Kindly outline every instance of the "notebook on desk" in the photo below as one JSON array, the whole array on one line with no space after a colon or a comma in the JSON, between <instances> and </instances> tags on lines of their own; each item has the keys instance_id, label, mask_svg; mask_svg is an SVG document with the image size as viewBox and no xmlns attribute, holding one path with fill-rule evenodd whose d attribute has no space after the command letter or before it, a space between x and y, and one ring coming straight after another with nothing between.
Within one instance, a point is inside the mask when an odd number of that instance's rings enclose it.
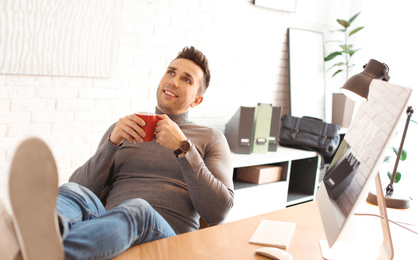
<instances>
[{"instance_id":1,"label":"notebook on desk","mask_svg":"<svg viewBox=\"0 0 418 260\"><path fill-rule=\"evenodd\" d=\"M282 249L287 249L294 232L296 224L291 222L287 222L270 220L262 220L255 231L250 239L250 243L281 248Z\"/></svg>"}]
</instances>

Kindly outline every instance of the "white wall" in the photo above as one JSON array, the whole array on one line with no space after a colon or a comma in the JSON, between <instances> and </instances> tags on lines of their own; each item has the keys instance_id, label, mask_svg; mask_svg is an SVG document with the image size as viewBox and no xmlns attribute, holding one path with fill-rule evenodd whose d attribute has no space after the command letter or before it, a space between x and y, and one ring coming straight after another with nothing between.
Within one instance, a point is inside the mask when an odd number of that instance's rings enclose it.
<instances>
[{"instance_id":1,"label":"white wall","mask_svg":"<svg viewBox=\"0 0 418 260\"><path fill-rule=\"evenodd\" d=\"M60 174L60 183L65 182L73 171L92 155L102 135L109 125L121 117L138 110L153 110L155 105L155 89L167 65L184 46L194 45L208 56L212 73L212 81L202 105L191 111L191 116L196 122L218 128L222 131L226 122L240 105L254 105L258 102L269 102L289 110L288 74L286 44L286 29L290 27L320 31L326 33L330 30L330 21L334 20L337 13L345 14L349 12L347 4L335 3L330 0L315 1L298 0L295 14L255 7L250 0L211 1L181 0L177 1L161 0L125 0L124 5L119 57L114 76L108 79L46 76L11 75L0 75L0 197L7 198L7 178L9 166L15 149L19 142L27 136L39 136L49 144L56 158Z\"/></svg>"},{"instance_id":2,"label":"white wall","mask_svg":"<svg viewBox=\"0 0 418 260\"><path fill-rule=\"evenodd\" d=\"M109 125L127 114L140 110L153 110L155 105L155 89L166 67L182 47L192 45L201 50L208 56L212 73L212 81L202 104L191 111L191 117L196 122L223 130L225 124L240 105L254 105L258 102L267 102L284 107L285 113L289 111L289 98L286 33L288 27L319 31L324 33L325 39L329 38L329 31L336 28L335 18L347 18L358 11L353 2L325 0L298 0L295 14L255 7L250 0L218 0L212 1L196 0L124 0L119 57L113 77L107 79L46 76L0 75L0 198L7 200L7 176L14 150L21 140L28 136L39 136L49 144L55 156L60 174L60 183L66 182L70 174L93 154L102 135ZM399 56L399 63L409 59ZM399 48L392 48L391 53L399 52ZM374 24L371 19L369 27Z\"/></svg>"}]
</instances>

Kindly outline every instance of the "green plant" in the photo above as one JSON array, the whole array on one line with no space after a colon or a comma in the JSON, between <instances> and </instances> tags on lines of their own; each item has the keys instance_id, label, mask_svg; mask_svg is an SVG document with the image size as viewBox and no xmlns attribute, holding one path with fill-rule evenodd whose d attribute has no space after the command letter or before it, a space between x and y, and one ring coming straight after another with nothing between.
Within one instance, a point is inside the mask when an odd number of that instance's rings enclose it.
<instances>
[{"instance_id":1,"label":"green plant","mask_svg":"<svg viewBox=\"0 0 418 260\"><path fill-rule=\"evenodd\" d=\"M331 42L335 42L339 43L340 51L334 51L324 58L325 62L332 60L337 57L342 57L343 61L335 63L333 66L328 69L329 70L335 67L339 68L333 73L332 77L333 77L341 72L345 71L346 75L346 80L348 79L349 69L356 65L350 63L351 58L356 52L361 49L354 49L353 45L349 43L350 37L362 30L365 26L358 27L350 31L348 30L353 23L360 13L360 12L352 16L348 21L341 19L337 19L338 24L344 28L334 31L330 32L342 32L344 35L344 41L329 41Z\"/></svg>"},{"instance_id":2,"label":"green plant","mask_svg":"<svg viewBox=\"0 0 418 260\"><path fill-rule=\"evenodd\" d=\"M408 155L406 150L404 149L402 149L401 154L399 158L399 161L404 161L407 159ZM397 171L393 182L396 183L398 183L401 179L402 176L401 172ZM398 148L392 147L392 151L394 152L395 156L395 158L397 158L399 150ZM389 163L391 159L391 156L386 156L385 160L383 161ZM392 171L388 171L387 174L388 178L391 179L392 177ZM411 122L417 125L418 125L418 122L411 119L410 123Z\"/></svg>"},{"instance_id":3,"label":"green plant","mask_svg":"<svg viewBox=\"0 0 418 260\"><path fill-rule=\"evenodd\" d=\"M405 161L407 158L407 153L405 149L402 149L400 159L398 160L403 161ZM397 171L394 179L394 183L398 183L401 179L402 175L399 171ZM398 149L394 147L392 149L395 154L395 157L397 157L398 153ZM391 179L392 175L392 171L388 171L387 174L388 178ZM391 158L392 157L388 156L385 158L385 162L389 162Z\"/></svg>"}]
</instances>

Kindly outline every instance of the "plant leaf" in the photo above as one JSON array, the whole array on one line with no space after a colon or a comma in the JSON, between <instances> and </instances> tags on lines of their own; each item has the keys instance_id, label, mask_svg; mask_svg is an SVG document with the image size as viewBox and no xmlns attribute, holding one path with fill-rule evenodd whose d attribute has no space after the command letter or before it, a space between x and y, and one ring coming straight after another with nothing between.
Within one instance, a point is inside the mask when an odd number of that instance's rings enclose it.
<instances>
[{"instance_id":1,"label":"plant leaf","mask_svg":"<svg viewBox=\"0 0 418 260\"><path fill-rule=\"evenodd\" d=\"M355 49L357 50L352 50L350 53L350 57L356 53L356 52L360 50L361 49ZM354 64L353 65L354 67Z\"/></svg>"},{"instance_id":2,"label":"plant leaf","mask_svg":"<svg viewBox=\"0 0 418 260\"><path fill-rule=\"evenodd\" d=\"M400 172L396 172L396 177L395 175L394 183L398 183L401 179L402 174Z\"/></svg>"},{"instance_id":3,"label":"plant leaf","mask_svg":"<svg viewBox=\"0 0 418 260\"><path fill-rule=\"evenodd\" d=\"M407 151L404 149L403 148L401 153L400 160L401 161L405 161L407 158ZM398 155L398 148L392 147L394 148L392 148L396 156Z\"/></svg>"},{"instance_id":4,"label":"plant leaf","mask_svg":"<svg viewBox=\"0 0 418 260\"><path fill-rule=\"evenodd\" d=\"M332 76L333 77L339 73L342 72L342 69L340 69L336 71Z\"/></svg>"},{"instance_id":5,"label":"plant leaf","mask_svg":"<svg viewBox=\"0 0 418 260\"><path fill-rule=\"evenodd\" d=\"M349 23L351 24L357 17L361 12L358 12L358 13L354 15L354 16L349 19Z\"/></svg>"},{"instance_id":6,"label":"plant leaf","mask_svg":"<svg viewBox=\"0 0 418 260\"><path fill-rule=\"evenodd\" d=\"M333 30L330 32L343 32L343 33L347 30L345 29L339 29L337 30Z\"/></svg>"},{"instance_id":7,"label":"plant leaf","mask_svg":"<svg viewBox=\"0 0 418 260\"><path fill-rule=\"evenodd\" d=\"M350 25L350 23L346 21L341 19L337 19L337 22L345 28L349 27Z\"/></svg>"},{"instance_id":8,"label":"plant leaf","mask_svg":"<svg viewBox=\"0 0 418 260\"><path fill-rule=\"evenodd\" d=\"M394 179L394 183L398 183L401 179L402 174L400 172L396 172L395 178ZM392 177L392 173L388 171L387 174L387 175L389 178L390 180Z\"/></svg>"},{"instance_id":9,"label":"plant leaf","mask_svg":"<svg viewBox=\"0 0 418 260\"><path fill-rule=\"evenodd\" d=\"M350 36L356 33L366 27L363 26L361 27L359 27L353 30L349 33L349 37Z\"/></svg>"},{"instance_id":10,"label":"plant leaf","mask_svg":"<svg viewBox=\"0 0 418 260\"><path fill-rule=\"evenodd\" d=\"M347 52L350 56L350 57L354 55L358 50L361 50L359 49L355 50L351 50ZM354 64L353 65L354 67Z\"/></svg>"},{"instance_id":11,"label":"plant leaf","mask_svg":"<svg viewBox=\"0 0 418 260\"><path fill-rule=\"evenodd\" d=\"M402 149L402 151L400 159L401 161L405 161L407 158L407 154L406 150Z\"/></svg>"},{"instance_id":12,"label":"plant leaf","mask_svg":"<svg viewBox=\"0 0 418 260\"><path fill-rule=\"evenodd\" d=\"M345 64L342 62L338 62L340 63L337 63L333 65L329 68L326 70L328 71L337 66L342 66Z\"/></svg>"},{"instance_id":13,"label":"plant leaf","mask_svg":"<svg viewBox=\"0 0 418 260\"><path fill-rule=\"evenodd\" d=\"M330 54L324 58L324 61L328 61L331 60L337 56L342 55L342 52L334 52Z\"/></svg>"},{"instance_id":14,"label":"plant leaf","mask_svg":"<svg viewBox=\"0 0 418 260\"><path fill-rule=\"evenodd\" d=\"M346 52L350 50L352 50L350 49L354 46L352 45L348 45L344 44L346 45L339 45L344 52Z\"/></svg>"}]
</instances>

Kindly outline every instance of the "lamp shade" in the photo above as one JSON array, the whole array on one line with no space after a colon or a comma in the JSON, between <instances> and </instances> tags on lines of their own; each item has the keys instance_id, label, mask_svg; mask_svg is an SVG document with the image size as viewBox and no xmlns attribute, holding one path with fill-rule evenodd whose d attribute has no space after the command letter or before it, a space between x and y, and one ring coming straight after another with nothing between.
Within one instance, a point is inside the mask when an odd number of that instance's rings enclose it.
<instances>
[{"instance_id":1,"label":"lamp shade","mask_svg":"<svg viewBox=\"0 0 418 260\"><path fill-rule=\"evenodd\" d=\"M349 97L355 101L368 101L369 85L373 79L381 79L387 81L389 80L388 71L388 67L384 64L377 61L373 59L369 59L371 60L364 66L364 71L360 73L353 76L349 79L347 81L341 89L344 94Z\"/></svg>"}]
</instances>

